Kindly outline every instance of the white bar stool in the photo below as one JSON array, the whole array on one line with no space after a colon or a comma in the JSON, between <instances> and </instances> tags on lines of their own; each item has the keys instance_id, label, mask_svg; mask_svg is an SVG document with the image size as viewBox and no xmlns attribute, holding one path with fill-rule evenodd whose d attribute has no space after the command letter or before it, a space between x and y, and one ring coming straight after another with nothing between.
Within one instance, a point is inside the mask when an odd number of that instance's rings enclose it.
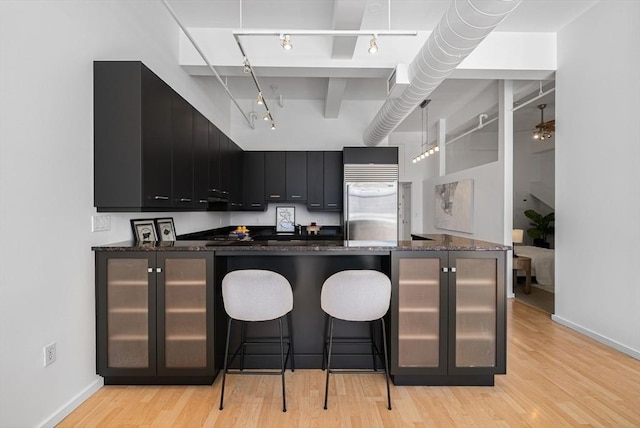
<instances>
[{"instance_id":1,"label":"white bar stool","mask_svg":"<svg viewBox=\"0 0 640 428\"><path fill-rule=\"evenodd\" d=\"M328 345L327 359L324 409L327 409L329 383L329 373L384 373L386 380L388 404L388 410L392 409L391 405L385 322L383 318L390 306L391 288L391 282L385 274L372 270L345 270L332 275L324 282L321 293L321 306L323 311L328 314L328 339L325 332L325 350ZM373 321L380 320L382 328L384 371L376 369L374 354L374 370L342 370L331 369L331 359L333 340L333 328L335 319L347 321ZM371 339L372 352L380 356L381 353L373 341L373 333Z\"/></svg>"},{"instance_id":2,"label":"white bar stool","mask_svg":"<svg viewBox=\"0 0 640 428\"><path fill-rule=\"evenodd\" d=\"M285 372L286 362L291 354L291 370L294 371L293 352L293 339L292 326L290 314L293 308L293 295L291 285L285 277L275 272L265 270L249 269L234 271L226 274L222 282L222 294L225 310L229 317L227 329L222 386L219 410L223 409L226 374L273 375L281 375L282 382L283 412L286 412L285 379ZM278 319L280 335L279 339L280 347L281 367L279 371L244 371L244 349L245 345L272 343L265 340L254 342L246 341L244 330L245 322L273 321ZM229 345L232 321L242 321L242 342L229 360ZM288 320L288 334L286 359L285 360L282 320L286 315ZM242 351L240 370L228 370L228 364L233 361L240 351Z\"/></svg>"}]
</instances>

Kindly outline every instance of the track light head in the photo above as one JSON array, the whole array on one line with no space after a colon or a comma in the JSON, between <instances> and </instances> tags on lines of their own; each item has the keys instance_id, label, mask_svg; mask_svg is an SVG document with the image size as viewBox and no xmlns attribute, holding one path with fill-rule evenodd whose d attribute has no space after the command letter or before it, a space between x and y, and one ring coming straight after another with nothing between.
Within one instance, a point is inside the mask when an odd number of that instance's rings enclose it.
<instances>
[{"instance_id":1,"label":"track light head","mask_svg":"<svg viewBox=\"0 0 640 428\"><path fill-rule=\"evenodd\" d=\"M275 130L276 128L275 124L273 121L271 124L271 130Z\"/></svg>"},{"instance_id":2,"label":"track light head","mask_svg":"<svg viewBox=\"0 0 640 428\"><path fill-rule=\"evenodd\" d=\"M377 42L377 38L375 34L374 34L372 39L370 41L368 50L369 54L375 54L378 50Z\"/></svg>"},{"instance_id":3,"label":"track light head","mask_svg":"<svg viewBox=\"0 0 640 428\"><path fill-rule=\"evenodd\" d=\"M264 121L269 121L270 119L270 114L268 110L264 115L263 118Z\"/></svg>"},{"instance_id":4,"label":"track light head","mask_svg":"<svg viewBox=\"0 0 640 428\"><path fill-rule=\"evenodd\" d=\"M264 104L264 100L263 96L261 92L259 92L256 100L257 104L262 105Z\"/></svg>"},{"instance_id":5,"label":"track light head","mask_svg":"<svg viewBox=\"0 0 640 428\"><path fill-rule=\"evenodd\" d=\"M282 34L280 37L281 42L281 46L287 51L289 51L293 48L293 44L291 42L291 36L288 34Z\"/></svg>"},{"instance_id":6,"label":"track light head","mask_svg":"<svg viewBox=\"0 0 640 428\"><path fill-rule=\"evenodd\" d=\"M243 63L243 69L244 73L251 73L251 69L250 64L248 58L245 57Z\"/></svg>"}]
</instances>

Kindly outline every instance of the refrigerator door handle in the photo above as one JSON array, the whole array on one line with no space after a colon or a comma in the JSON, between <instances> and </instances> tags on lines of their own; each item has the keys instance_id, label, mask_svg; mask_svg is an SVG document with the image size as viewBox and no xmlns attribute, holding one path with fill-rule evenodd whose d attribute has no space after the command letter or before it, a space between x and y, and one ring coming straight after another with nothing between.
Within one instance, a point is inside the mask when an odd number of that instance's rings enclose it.
<instances>
[{"instance_id":1,"label":"refrigerator door handle","mask_svg":"<svg viewBox=\"0 0 640 428\"><path fill-rule=\"evenodd\" d=\"M345 239L347 242L350 238L349 231L349 222L350 224L349 215L350 214L349 207L349 187L351 187L347 184L344 186L346 187L345 196L345 230Z\"/></svg>"}]
</instances>

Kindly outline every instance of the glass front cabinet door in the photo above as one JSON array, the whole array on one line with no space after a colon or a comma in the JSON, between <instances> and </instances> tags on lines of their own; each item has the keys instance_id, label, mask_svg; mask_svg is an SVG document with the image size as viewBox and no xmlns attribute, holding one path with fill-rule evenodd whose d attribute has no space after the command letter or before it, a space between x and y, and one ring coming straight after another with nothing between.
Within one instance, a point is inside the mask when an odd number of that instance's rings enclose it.
<instances>
[{"instance_id":1,"label":"glass front cabinet door","mask_svg":"<svg viewBox=\"0 0 640 428\"><path fill-rule=\"evenodd\" d=\"M105 383L126 383L125 377L148 378L162 376L214 376L213 335L213 255L209 253L153 252L96 252L97 373L105 377Z\"/></svg>"},{"instance_id":2,"label":"glass front cabinet door","mask_svg":"<svg viewBox=\"0 0 640 428\"><path fill-rule=\"evenodd\" d=\"M485 384L493 382L493 374L505 372L506 337L505 332L504 253L500 252L479 251L435 252L400 251L393 254L392 271L392 334L391 371L396 384L412 383L421 384Z\"/></svg>"}]
</instances>

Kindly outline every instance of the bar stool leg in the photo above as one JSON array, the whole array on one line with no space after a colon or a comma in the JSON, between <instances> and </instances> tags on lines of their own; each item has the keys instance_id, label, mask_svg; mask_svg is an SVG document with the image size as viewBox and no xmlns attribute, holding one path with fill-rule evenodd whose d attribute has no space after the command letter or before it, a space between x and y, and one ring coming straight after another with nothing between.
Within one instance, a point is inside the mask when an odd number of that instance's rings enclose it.
<instances>
[{"instance_id":1,"label":"bar stool leg","mask_svg":"<svg viewBox=\"0 0 640 428\"><path fill-rule=\"evenodd\" d=\"M295 353L294 348L293 329L292 316L290 311L287 315L287 320L288 326L287 326L289 338L289 350L291 359L291 363L290 367L292 372L295 371L295 364L294 357Z\"/></svg>"},{"instance_id":2,"label":"bar stool leg","mask_svg":"<svg viewBox=\"0 0 640 428\"><path fill-rule=\"evenodd\" d=\"M332 348L333 330L334 318L329 315L329 339L327 359L326 373L325 396L324 405L324 409L327 410L328 401L329 379L329 375L331 370L330 365Z\"/></svg>"},{"instance_id":3,"label":"bar stool leg","mask_svg":"<svg viewBox=\"0 0 640 428\"><path fill-rule=\"evenodd\" d=\"M233 319L229 318L228 323L224 359L223 376L222 381L221 394L219 410L223 410L223 403L225 388L226 376L227 372L229 345L231 329L232 320Z\"/></svg>"},{"instance_id":4,"label":"bar stool leg","mask_svg":"<svg viewBox=\"0 0 640 428\"><path fill-rule=\"evenodd\" d=\"M382 334L384 353L385 375L386 381L388 400L388 410L392 410L390 393L389 378L388 362L387 353L387 348L386 335L385 322L383 318L380 318L382 326Z\"/></svg>"},{"instance_id":5,"label":"bar stool leg","mask_svg":"<svg viewBox=\"0 0 640 428\"><path fill-rule=\"evenodd\" d=\"M375 333L375 328L374 321L370 321L369 324L370 330L371 348L371 352L373 363L373 370L376 371L377 369L377 363L376 354L375 352L376 348L374 343Z\"/></svg>"},{"instance_id":6,"label":"bar stool leg","mask_svg":"<svg viewBox=\"0 0 640 428\"><path fill-rule=\"evenodd\" d=\"M286 412L286 404L285 381L285 368L284 349L283 332L282 317L278 319L279 323L280 341L281 366L282 391L283 403L283 412Z\"/></svg>"},{"instance_id":7,"label":"bar stool leg","mask_svg":"<svg viewBox=\"0 0 640 428\"><path fill-rule=\"evenodd\" d=\"M324 331L323 338L323 345L322 364L322 368L323 372L326 368L327 350L328 337L329 323L329 315L325 315Z\"/></svg>"},{"instance_id":8,"label":"bar stool leg","mask_svg":"<svg viewBox=\"0 0 640 428\"><path fill-rule=\"evenodd\" d=\"M241 321L241 343L240 366L240 370L243 371L244 369L245 345L246 339L246 323L245 321Z\"/></svg>"}]
</instances>

